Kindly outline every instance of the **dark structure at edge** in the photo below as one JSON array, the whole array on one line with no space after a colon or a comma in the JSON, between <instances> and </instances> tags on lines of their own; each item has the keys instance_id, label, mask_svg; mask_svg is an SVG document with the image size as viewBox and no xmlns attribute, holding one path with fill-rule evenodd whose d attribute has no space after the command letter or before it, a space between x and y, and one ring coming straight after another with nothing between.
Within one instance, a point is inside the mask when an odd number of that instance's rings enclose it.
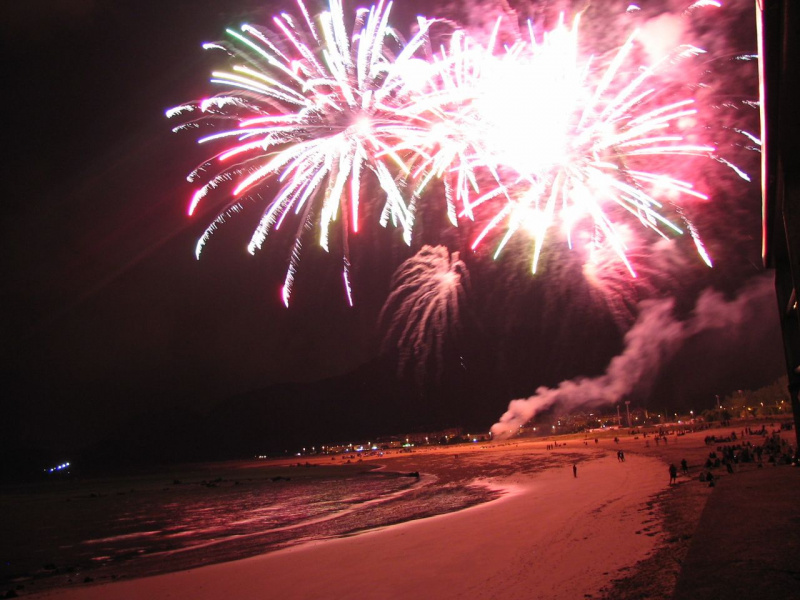
<instances>
[{"instance_id":1,"label":"dark structure at edge","mask_svg":"<svg viewBox=\"0 0 800 600\"><path fill-rule=\"evenodd\" d=\"M800 140L800 68L800 43L800 3L796 0L756 0L757 22L759 29L759 57L761 97L763 231L763 257L765 266L775 270L775 284L787 366L790 393L797 441L800 446L800 399L800 316L797 287L800 276Z\"/></svg>"}]
</instances>

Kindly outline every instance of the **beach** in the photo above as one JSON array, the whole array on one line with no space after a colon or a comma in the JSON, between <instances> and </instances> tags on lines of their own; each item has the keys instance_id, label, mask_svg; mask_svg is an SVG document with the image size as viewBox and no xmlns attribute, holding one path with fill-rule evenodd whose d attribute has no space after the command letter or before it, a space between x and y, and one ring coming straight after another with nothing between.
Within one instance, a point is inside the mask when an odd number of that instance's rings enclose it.
<instances>
[{"instance_id":1,"label":"beach","mask_svg":"<svg viewBox=\"0 0 800 600\"><path fill-rule=\"evenodd\" d=\"M682 435L668 434L668 444L654 445L652 436L619 434L619 443L609 436L558 438L558 447L548 449L554 440L519 441L433 449L363 459L394 471L430 473L441 480L470 478L474 483L504 490L499 499L458 511L337 538L311 542L264 555L189 570L107 584L82 584L31 596L56 600L118 600L149 598L209 600L224 597L241 599L376 598L541 598L558 599L621 597L642 587L635 573L652 569L644 578L653 588L646 597L669 597L691 537L712 489L697 479L710 448L703 441L709 430ZM670 486L668 463L677 463L685 457L691 470ZM550 461L543 471L532 467L540 461ZM617 454L620 449L626 454L623 462Z\"/></svg>"}]
</instances>

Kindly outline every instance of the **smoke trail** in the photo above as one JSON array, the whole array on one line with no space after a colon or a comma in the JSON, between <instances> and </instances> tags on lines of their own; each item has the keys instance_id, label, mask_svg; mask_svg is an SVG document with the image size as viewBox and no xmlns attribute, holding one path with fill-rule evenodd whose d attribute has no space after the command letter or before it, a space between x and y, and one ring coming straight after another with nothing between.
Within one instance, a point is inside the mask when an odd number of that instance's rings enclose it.
<instances>
[{"instance_id":1,"label":"smoke trail","mask_svg":"<svg viewBox=\"0 0 800 600\"><path fill-rule=\"evenodd\" d=\"M511 401L507 410L491 429L494 437L503 438L512 435L539 412L556 404L567 410L588 406L599 406L618 402L634 391L644 393L650 389L660 370L677 352L690 337L709 330L721 332L726 339L735 339L744 326L753 320L754 306L762 304L772 292L770 276L755 278L730 302L718 291L707 289L701 293L689 318L681 321L674 316L674 299L648 300L639 304L640 311L636 322L624 337L624 351L611 360L605 374L594 378L579 378L561 383L555 388L540 387L532 397Z\"/></svg>"}]
</instances>

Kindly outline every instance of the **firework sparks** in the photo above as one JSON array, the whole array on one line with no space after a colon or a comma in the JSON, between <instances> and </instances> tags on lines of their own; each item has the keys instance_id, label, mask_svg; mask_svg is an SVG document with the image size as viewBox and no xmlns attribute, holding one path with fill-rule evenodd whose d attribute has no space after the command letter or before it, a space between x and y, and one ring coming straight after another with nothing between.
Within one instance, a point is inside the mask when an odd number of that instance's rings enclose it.
<instances>
[{"instance_id":1,"label":"firework sparks","mask_svg":"<svg viewBox=\"0 0 800 600\"><path fill-rule=\"evenodd\" d=\"M441 365L441 352L445 337L449 333L457 332L459 324L459 308L469 284L469 277L466 265L459 257L458 251L451 254L445 246L423 246L414 256L404 262L394 274L392 284L393 290L387 299L381 312L380 321L389 320L384 345L388 346L393 340L399 352L399 370L403 370L410 361L415 362L419 370L424 367L432 354Z\"/></svg>"},{"instance_id":2,"label":"firework sparks","mask_svg":"<svg viewBox=\"0 0 800 600\"><path fill-rule=\"evenodd\" d=\"M496 259L514 236L521 232L532 239L531 271L536 272L543 249L560 230L569 246L588 232L594 243L607 245L631 277L636 277L621 224L635 222L661 239L688 233L701 259L711 267L711 257L682 205L692 201L706 202L709 197L669 169L688 155L721 163L747 180L745 172L718 154L714 144L697 143L703 126L695 99L664 92L663 77L675 64L704 53L694 46L680 46L651 64L640 65L636 31L608 59L581 58L578 17L569 24L562 18L552 30L537 35L529 23L527 39L499 47L499 21L484 45L457 29L437 55L428 53L431 20L418 17L418 32L406 45L389 25L391 3L358 10L349 33L340 0L331 0L329 9L314 20L300 1L300 19L281 13L270 31L245 24L240 31L227 31L233 42L206 46L227 51L235 59L232 70L214 72L212 81L228 90L218 96L170 110L168 116L199 116L180 127L222 122L229 127L200 139L200 143L229 143L190 177L194 181L213 171L190 200L189 213L219 188L230 191L226 205L198 241L197 256L216 228L267 185L277 186L247 247L252 254L292 214L298 226L281 297L288 307L307 231L315 231L320 245L328 252L334 222L339 222L345 294L351 304L349 236L357 232L366 215L401 228L403 240L410 245L420 198L440 179L450 222L456 227L461 219L480 221L471 249L492 241ZM692 10L717 3L695 2ZM365 185L381 189L362 193Z\"/></svg>"},{"instance_id":3,"label":"firework sparks","mask_svg":"<svg viewBox=\"0 0 800 600\"><path fill-rule=\"evenodd\" d=\"M502 176L491 178L498 183L463 210L464 215L483 210L486 224L471 244L474 250L491 234L502 232L494 254L496 258L514 234L525 231L533 240L532 273L536 273L543 247L555 229L561 229L570 247L578 227L590 227L611 247L633 277L637 276L627 257L616 214L623 212L634 216L641 225L663 237L689 231L704 262L712 264L695 229L682 214L669 218L659 197L709 199L689 183L664 173L647 170L646 164L656 156L663 161L678 156L700 156L727 163L715 154L715 146L687 142L686 124L696 121L697 110L693 98L680 98L661 103L655 79L661 68L702 53L701 49L683 46L653 65L632 69L633 77L623 73L623 67L630 62L637 35L630 36L604 70L578 59L578 19L569 28L563 21L538 43L532 32L528 46L516 45L487 70L494 75L481 78L471 104L480 114L478 128L471 133L489 141L486 151L491 153L493 169ZM500 83L508 79L511 86Z\"/></svg>"},{"instance_id":4,"label":"firework sparks","mask_svg":"<svg viewBox=\"0 0 800 600\"><path fill-rule=\"evenodd\" d=\"M392 3L357 11L351 35L345 27L342 0L330 0L330 10L321 14L315 24L300 1L302 21L284 13L274 18L274 31L243 24L240 31L228 30L232 43L205 45L212 49L224 48L235 59L231 71L214 71L211 81L228 89L220 96L168 110L167 116L199 113L199 121L220 121L234 126L200 139L199 144L234 141L189 178L193 181L210 167L222 169L197 190L188 206L190 215L210 192L233 181L232 198L197 244L198 257L208 238L227 215L241 207L241 200L265 184L278 183L279 189L264 212L247 248L251 254L261 247L270 231L279 228L287 216L294 212L300 224L282 292L283 302L288 305L301 252L303 232L316 226L321 247L329 251L331 226L337 219L341 222L345 288L350 301L348 234L359 231L362 177L367 170L373 174L386 196L378 217L382 226L391 223L402 228L405 242L410 243L413 216L406 204L395 174L408 169L393 148L397 138L416 126L403 108L409 104L411 75L424 62L413 58L425 39L429 22L420 18L418 34L407 44L400 43L398 34L387 25Z\"/></svg>"}]
</instances>

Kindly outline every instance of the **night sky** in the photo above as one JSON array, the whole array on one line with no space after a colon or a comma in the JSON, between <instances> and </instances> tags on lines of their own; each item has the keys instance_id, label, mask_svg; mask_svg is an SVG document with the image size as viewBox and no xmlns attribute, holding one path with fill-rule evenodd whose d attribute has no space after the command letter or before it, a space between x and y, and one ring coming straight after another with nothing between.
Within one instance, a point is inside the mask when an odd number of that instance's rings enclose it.
<instances>
[{"instance_id":1,"label":"night sky","mask_svg":"<svg viewBox=\"0 0 800 600\"><path fill-rule=\"evenodd\" d=\"M599 375L623 346L622 336L631 323L614 320L605 302L592 297L572 259L554 250L544 275L533 278L513 255L500 265L473 255L453 236L439 236L439 217L429 217L412 250L401 245L398 232L374 227L353 245L355 309L344 301L338 256L309 247L304 256L292 306L285 310L279 296L290 245L278 234L253 258L244 249L259 210L247 212L214 235L199 262L194 257L194 243L215 214L212 207L189 219L184 210L193 190L184 176L206 156L189 134L172 134L164 110L209 93L208 74L215 65L199 44L218 38L225 27L249 19L265 22L271 13L259 2L118 2L44 0L6 6L2 23L6 155L3 163L2 260L2 334L3 414L0 439L5 457L34 463L106 454L160 460L237 456L390 433L458 426L488 430L511 400L574 377ZM784 370L774 299L760 266L760 203L758 182L734 187L721 168L705 175L720 178L722 208L696 220L717 262L713 270L697 266L653 276L648 297L677 297L676 318L688 315L701 291L710 286L734 301L745 288L752 291L734 330L693 335L676 355L653 371L653 382L631 399L635 405L696 410L712 406L713 396L772 383ZM460 337L446 340L442 362L418 382L410 372L398 380L393 353L380 354L381 328L376 324L394 269L424 242L445 243L465 256L473 282L463 311ZM745 21L736 52L752 51L752 24ZM743 158L751 173L758 174L755 154ZM404 3L398 20L413 14L413 3ZM743 95L753 97L755 84L751 77ZM741 116L753 128L756 112Z\"/></svg>"}]
</instances>

